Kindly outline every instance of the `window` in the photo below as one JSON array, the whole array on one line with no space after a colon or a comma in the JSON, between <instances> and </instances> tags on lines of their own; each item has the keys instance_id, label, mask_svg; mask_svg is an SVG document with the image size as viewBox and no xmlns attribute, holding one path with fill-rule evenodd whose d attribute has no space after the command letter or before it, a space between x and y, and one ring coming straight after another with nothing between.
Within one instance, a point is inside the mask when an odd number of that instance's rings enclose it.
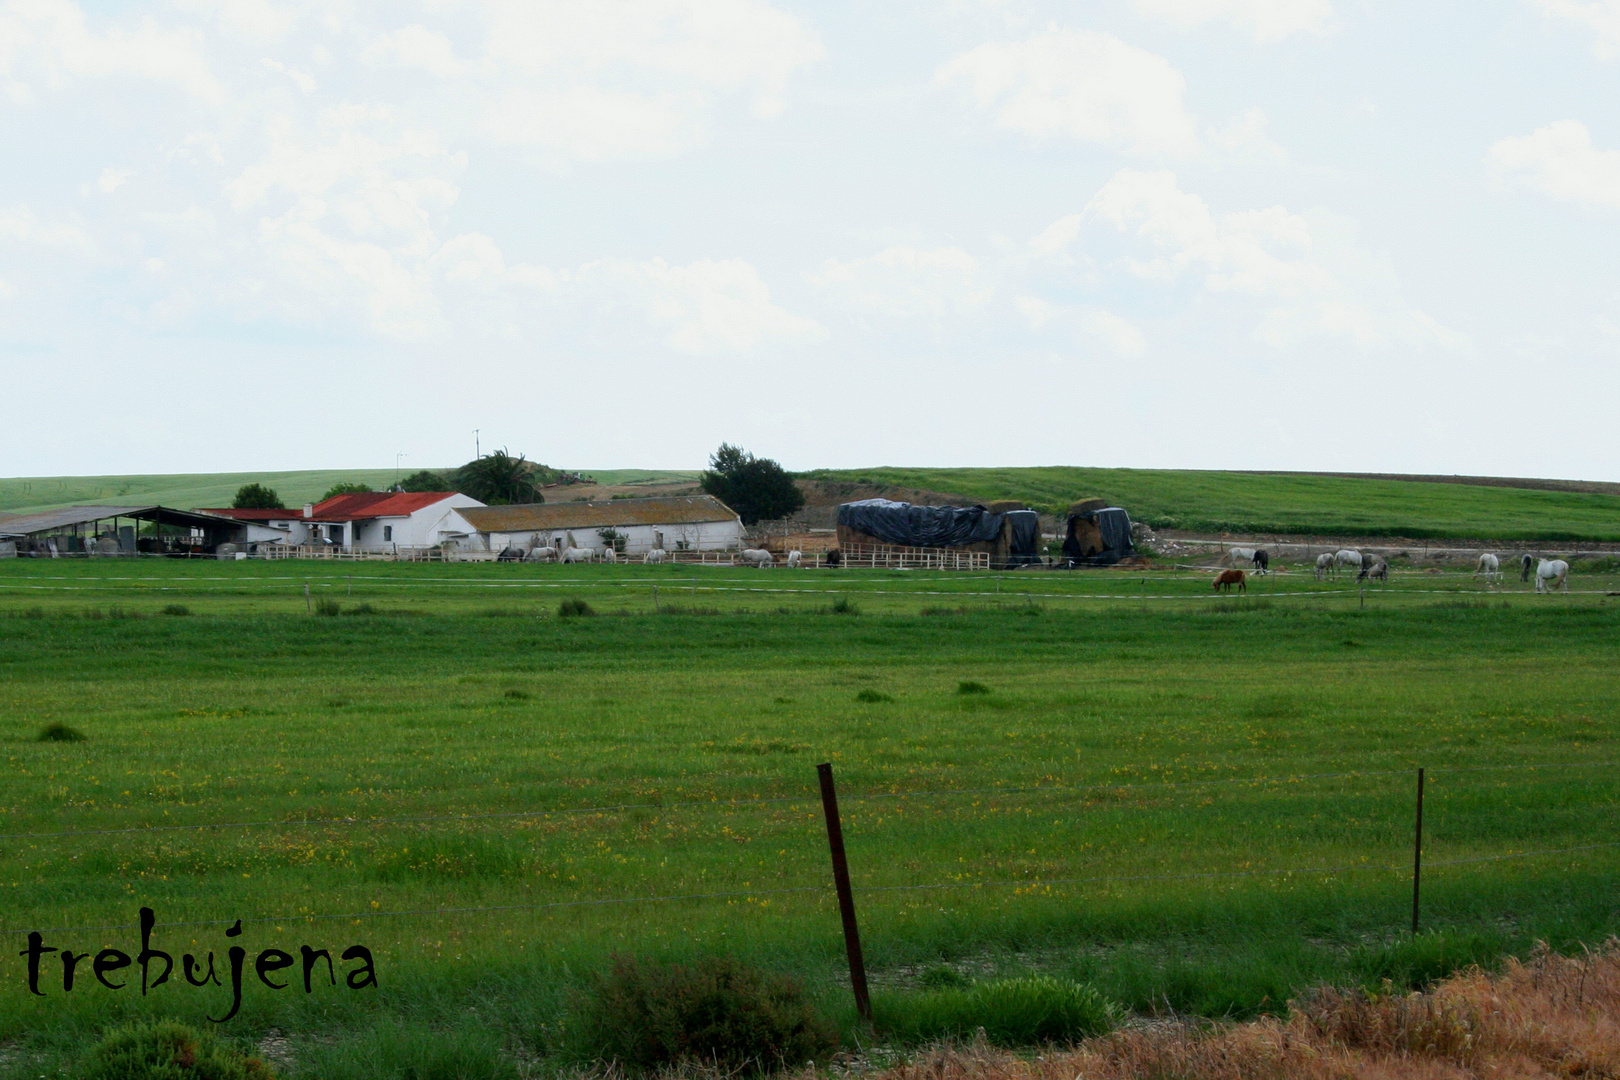
<instances>
[{"instance_id":1,"label":"window","mask_svg":"<svg viewBox=\"0 0 1620 1080\"><path fill-rule=\"evenodd\" d=\"M386 542L392 541L392 533L393 529L391 525L383 525L383 540Z\"/></svg>"}]
</instances>

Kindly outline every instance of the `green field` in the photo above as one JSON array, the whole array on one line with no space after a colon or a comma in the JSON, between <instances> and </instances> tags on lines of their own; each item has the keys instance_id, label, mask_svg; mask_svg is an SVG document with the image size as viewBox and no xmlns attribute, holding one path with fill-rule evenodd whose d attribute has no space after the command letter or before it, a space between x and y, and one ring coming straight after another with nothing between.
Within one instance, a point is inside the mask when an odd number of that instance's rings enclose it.
<instances>
[{"instance_id":1,"label":"green field","mask_svg":"<svg viewBox=\"0 0 1620 1080\"><path fill-rule=\"evenodd\" d=\"M0 1076L36 1076L99 1025L127 1015L221 1016L230 994L170 983L144 997L82 981L66 995L52 956L40 999L26 994L20 930L41 929L52 947L136 951L135 908L157 910L156 948L225 954L224 926L241 917L247 949L367 946L376 954L381 988L270 991L252 977L232 1033L256 1038L272 1028L314 1054L389 1024L493 1043L544 1068L566 1054L568 994L614 950L673 957L728 951L799 975L851 1031L813 767L835 763L866 946L881 1004L902 1011L922 972L943 962L972 977L1037 969L1091 982L1128 1008L1242 1016L1280 1008L1292 992L1321 981L1407 984L1547 941L1564 949L1620 931L1616 650L1620 637L1615 575L1576 574L1569 595L1537 596L1515 581L1489 589L1459 574L1401 574L1379 591L1276 574L1240 598L1214 598L1206 575L1184 572L1009 575L496 565L176 561L0 562L0 731L6 762L0 900L13 944L0 981ZM1424 935L1409 937L1413 768L1429 768ZM34 741L50 721L82 729L82 743ZM558 618L561 599L585 599L595 617Z\"/></svg>"},{"instance_id":2,"label":"green field","mask_svg":"<svg viewBox=\"0 0 1620 1080\"><path fill-rule=\"evenodd\" d=\"M15 478L0 478L0 514L25 512L79 504L156 504L182 509L229 506L241 485L257 482L275 489L289 508L317 500L338 482L359 482L382 491L402 475L392 469L341 469L269 472ZM655 470L624 469L591 472L587 474L605 484L637 484L695 481L697 474ZM417 471L408 465L403 473Z\"/></svg>"},{"instance_id":3,"label":"green field","mask_svg":"<svg viewBox=\"0 0 1620 1080\"><path fill-rule=\"evenodd\" d=\"M818 470L800 475L832 483L908 487L967 496L979 500L1018 499L1058 514L1079 498L1100 495L1156 528L1311 535L1473 538L1503 541L1620 541L1620 495L1380 479L1184 470L1107 469L1072 467L1022 468L875 468L852 470Z\"/></svg>"}]
</instances>

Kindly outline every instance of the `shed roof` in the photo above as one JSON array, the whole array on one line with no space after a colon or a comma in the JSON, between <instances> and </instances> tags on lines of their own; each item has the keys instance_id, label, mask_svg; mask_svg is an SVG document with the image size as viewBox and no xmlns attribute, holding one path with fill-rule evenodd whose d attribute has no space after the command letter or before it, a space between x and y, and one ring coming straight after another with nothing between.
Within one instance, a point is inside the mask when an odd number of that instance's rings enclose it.
<instances>
[{"instance_id":1,"label":"shed roof","mask_svg":"<svg viewBox=\"0 0 1620 1080\"><path fill-rule=\"evenodd\" d=\"M233 521L203 512L178 510L156 505L132 506L98 505L81 505L17 515L0 516L0 531L13 535L27 535L52 531L114 518L126 518L178 525L196 525L216 528L236 525Z\"/></svg>"},{"instance_id":2,"label":"shed roof","mask_svg":"<svg viewBox=\"0 0 1620 1080\"><path fill-rule=\"evenodd\" d=\"M229 518L238 521L300 520L303 515L301 509L219 508L198 508L196 512Z\"/></svg>"},{"instance_id":3,"label":"shed roof","mask_svg":"<svg viewBox=\"0 0 1620 1080\"><path fill-rule=\"evenodd\" d=\"M654 497L600 501L510 505L459 509L459 514L481 533L510 533L626 526L695 524L738 520L738 515L718 499L706 495Z\"/></svg>"}]
</instances>

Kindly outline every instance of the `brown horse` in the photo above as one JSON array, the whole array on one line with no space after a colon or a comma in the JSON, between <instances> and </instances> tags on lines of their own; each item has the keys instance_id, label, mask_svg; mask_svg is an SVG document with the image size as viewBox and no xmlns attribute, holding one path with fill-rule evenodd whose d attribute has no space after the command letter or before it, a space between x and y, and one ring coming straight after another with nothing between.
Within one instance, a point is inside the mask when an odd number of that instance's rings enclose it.
<instances>
[{"instance_id":1,"label":"brown horse","mask_svg":"<svg viewBox=\"0 0 1620 1080\"><path fill-rule=\"evenodd\" d=\"M1241 570L1231 569L1220 572L1214 580L1212 588L1219 591L1229 591L1232 585L1236 585L1240 592L1246 592L1246 573Z\"/></svg>"}]
</instances>

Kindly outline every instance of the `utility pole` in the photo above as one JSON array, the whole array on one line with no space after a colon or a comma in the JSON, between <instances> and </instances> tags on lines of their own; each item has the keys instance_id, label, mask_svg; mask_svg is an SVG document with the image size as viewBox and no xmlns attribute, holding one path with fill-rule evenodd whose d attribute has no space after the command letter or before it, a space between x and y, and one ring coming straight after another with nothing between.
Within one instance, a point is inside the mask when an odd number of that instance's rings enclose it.
<instances>
[{"instance_id":1,"label":"utility pole","mask_svg":"<svg viewBox=\"0 0 1620 1080\"><path fill-rule=\"evenodd\" d=\"M480 429L475 429L475 461L481 456Z\"/></svg>"},{"instance_id":2,"label":"utility pole","mask_svg":"<svg viewBox=\"0 0 1620 1080\"><path fill-rule=\"evenodd\" d=\"M400 480L401 462L403 457L408 455L404 452L396 452L396 469L395 486L397 487Z\"/></svg>"}]
</instances>

